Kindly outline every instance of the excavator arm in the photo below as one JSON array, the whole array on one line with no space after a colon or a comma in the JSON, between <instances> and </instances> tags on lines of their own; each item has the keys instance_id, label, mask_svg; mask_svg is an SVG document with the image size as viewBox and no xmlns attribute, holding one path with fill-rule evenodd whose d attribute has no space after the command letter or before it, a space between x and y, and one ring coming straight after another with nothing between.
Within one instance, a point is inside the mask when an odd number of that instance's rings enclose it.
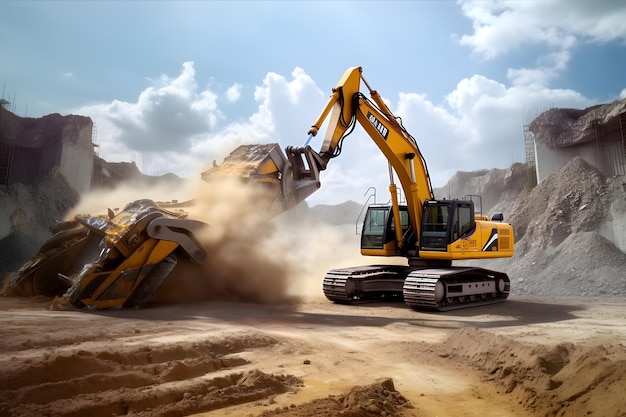
<instances>
[{"instance_id":1,"label":"excavator arm","mask_svg":"<svg viewBox=\"0 0 626 417\"><path fill-rule=\"evenodd\" d=\"M401 248L403 243L397 192L392 169L397 176L405 193L411 226L414 231L418 231L421 220L423 202L434 198L427 168L422 154L414 138L409 134L400 121L390 110L377 91L372 89L362 75L362 67L354 67L346 71L335 88L325 108L309 130L309 134L316 135L332 109L328 129L320 153L325 160L340 155L343 139L352 132L357 122L362 127L384 155L389 163L389 189L394 215L396 238L396 245ZM369 90L371 100L359 91L361 80Z\"/></svg>"}]
</instances>

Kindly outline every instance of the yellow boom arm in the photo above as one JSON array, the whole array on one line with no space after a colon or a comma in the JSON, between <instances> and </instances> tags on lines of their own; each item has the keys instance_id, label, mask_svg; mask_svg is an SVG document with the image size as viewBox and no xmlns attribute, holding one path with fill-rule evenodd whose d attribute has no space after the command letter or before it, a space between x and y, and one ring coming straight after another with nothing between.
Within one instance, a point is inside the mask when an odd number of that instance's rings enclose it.
<instances>
[{"instance_id":1,"label":"yellow boom arm","mask_svg":"<svg viewBox=\"0 0 626 417\"><path fill-rule=\"evenodd\" d=\"M361 66L349 69L344 73L325 107L310 129L309 134L315 135L332 110L329 126L319 154L326 160L339 155L342 140L353 130L356 121L360 124L388 160L390 167L390 191L395 224L396 242L398 247L402 247L402 239L397 197L397 190L391 170L395 171L406 197L410 223L414 231L418 231L421 220L423 202L434 198L426 165L415 139L410 135L385 104L377 91L371 89L363 77ZM368 87L372 102L359 91L361 80Z\"/></svg>"}]
</instances>

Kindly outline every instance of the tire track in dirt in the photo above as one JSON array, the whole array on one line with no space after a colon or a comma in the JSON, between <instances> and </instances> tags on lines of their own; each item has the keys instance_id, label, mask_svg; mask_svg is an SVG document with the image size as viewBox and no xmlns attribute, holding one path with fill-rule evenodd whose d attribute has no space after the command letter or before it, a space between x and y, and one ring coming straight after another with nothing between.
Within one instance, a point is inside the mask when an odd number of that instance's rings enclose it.
<instances>
[{"instance_id":1,"label":"tire track in dirt","mask_svg":"<svg viewBox=\"0 0 626 417\"><path fill-rule=\"evenodd\" d=\"M0 414L10 416L52 415L69 417L73 416L150 415L169 416L190 414L266 398L295 389L301 382L298 378L288 375L268 375L255 368L254 364L238 355L276 344L278 340L262 335L228 336L222 340L203 340L191 342L173 342L166 345L128 347L114 340L110 345L114 349L103 351L88 351L81 349L68 353L52 353L40 361L2 361L3 372L0 376Z\"/></svg>"},{"instance_id":2,"label":"tire track in dirt","mask_svg":"<svg viewBox=\"0 0 626 417\"><path fill-rule=\"evenodd\" d=\"M444 314L425 314L392 304L346 306L323 302L302 303L296 306L267 306L233 303L211 303L104 312L48 310L38 302L0 297L0 416L80 416L89 415L168 416L199 415L224 416L379 416L499 416L576 417L585 415L625 417L626 365L626 320L622 303L595 301L563 304L516 300L487 307Z\"/></svg>"}]
</instances>

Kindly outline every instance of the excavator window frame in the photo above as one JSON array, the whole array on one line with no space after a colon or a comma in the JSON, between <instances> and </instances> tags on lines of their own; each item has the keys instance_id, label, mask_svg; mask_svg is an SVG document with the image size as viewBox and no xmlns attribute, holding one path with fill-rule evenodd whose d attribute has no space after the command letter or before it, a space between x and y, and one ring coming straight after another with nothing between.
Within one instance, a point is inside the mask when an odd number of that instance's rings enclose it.
<instances>
[{"instance_id":1,"label":"excavator window frame","mask_svg":"<svg viewBox=\"0 0 626 417\"><path fill-rule=\"evenodd\" d=\"M466 200L433 200L424 202L421 230L421 235L420 242L421 250L436 251L447 251L447 246L460 238L472 234L476 227L473 202Z\"/></svg>"},{"instance_id":2,"label":"excavator window frame","mask_svg":"<svg viewBox=\"0 0 626 417\"><path fill-rule=\"evenodd\" d=\"M388 215L389 211L389 207L383 206L368 206L363 222L361 236L361 248L368 249L378 249L382 248L385 242L385 233Z\"/></svg>"},{"instance_id":3,"label":"excavator window frame","mask_svg":"<svg viewBox=\"0 0 626 417\"><path fill-rule=\"evenodd\" d=\"M454 207L454 213L453 226L451 242L458 240L461 237L471 234L475 227L475 220L473 205L469 203L455 202ZM454 230L455 225L458 230Z\"/></svg>"},{"instance_id":4,"label":"excavator window frame","mask_svg":"<svg viewBox=\"0 0 626 417\"><path fill-rule=\"evenodd\" d=\"M392 207L391 205L383 205L378 204L368 206L363 222L361 237L361 249L382 249L384 245L395 240L395 226ZM410 228L410 221L408 209L406 205L399 205L402 233L405 234ZM374 219L372 213L376 213L376 218ZM376 221L375 226L377 227L372 227L374 221ZM382 217L378 214L382 212Z\"/></svg>"}]
</instances>

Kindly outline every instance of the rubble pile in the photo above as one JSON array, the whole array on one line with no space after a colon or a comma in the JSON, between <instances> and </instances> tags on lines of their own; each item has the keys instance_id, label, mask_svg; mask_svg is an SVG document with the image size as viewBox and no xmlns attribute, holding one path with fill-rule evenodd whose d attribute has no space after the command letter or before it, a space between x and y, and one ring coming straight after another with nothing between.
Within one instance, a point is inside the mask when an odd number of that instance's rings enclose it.
<instances>
[{"instance_id":1,"label":"rubble pile","mask_svg":"<svg viewBox=\"0 0 626 417\"><path fill-rule=\"evenodd\" d=\"M524 164L516 163L507 169L500 169L482 170L469 172L459 171L452 177L444 187L433 189L436 199L464 199L470 196L480 196L480 201L474 200L476 210L486 215L496 212L501 211L508 206L524 191L532 188L534 172L534 168Z\"/></svg>"},{"instance_id":2,"label":"rubble pile","mask_svg":"<svg viewBox=\"0 0 626 417\"><path fill-rule=\"evenodd\" d=\"M563 147L591 141L597 138L596 127L600 127L606 130L619 130L619 115L626 110L626 98L611 103L592 106L582 110L578 109L553 108L541 114L530 125L530 129L538 140L546 142L551 147Z\"/></svg>"},{"instance_id":3,"label":"rubble pile","mask_svg":"<svg viewBox=\"0 0 626 417\"><path fill-rule=\"evenodd\" d=\"M505 219L513 225L515 234L515 256L510 259L498 259L480 263L486 267L507 272L512 280L512 293L560 296L626 296L626 278L623 272L626 268L626 245L624 247L626 210L625 178L621 177L607 178L581 158L575 158L559 171L550 175L534 189L522 192L505 213Z\"/></svg>"}]
</instances>

